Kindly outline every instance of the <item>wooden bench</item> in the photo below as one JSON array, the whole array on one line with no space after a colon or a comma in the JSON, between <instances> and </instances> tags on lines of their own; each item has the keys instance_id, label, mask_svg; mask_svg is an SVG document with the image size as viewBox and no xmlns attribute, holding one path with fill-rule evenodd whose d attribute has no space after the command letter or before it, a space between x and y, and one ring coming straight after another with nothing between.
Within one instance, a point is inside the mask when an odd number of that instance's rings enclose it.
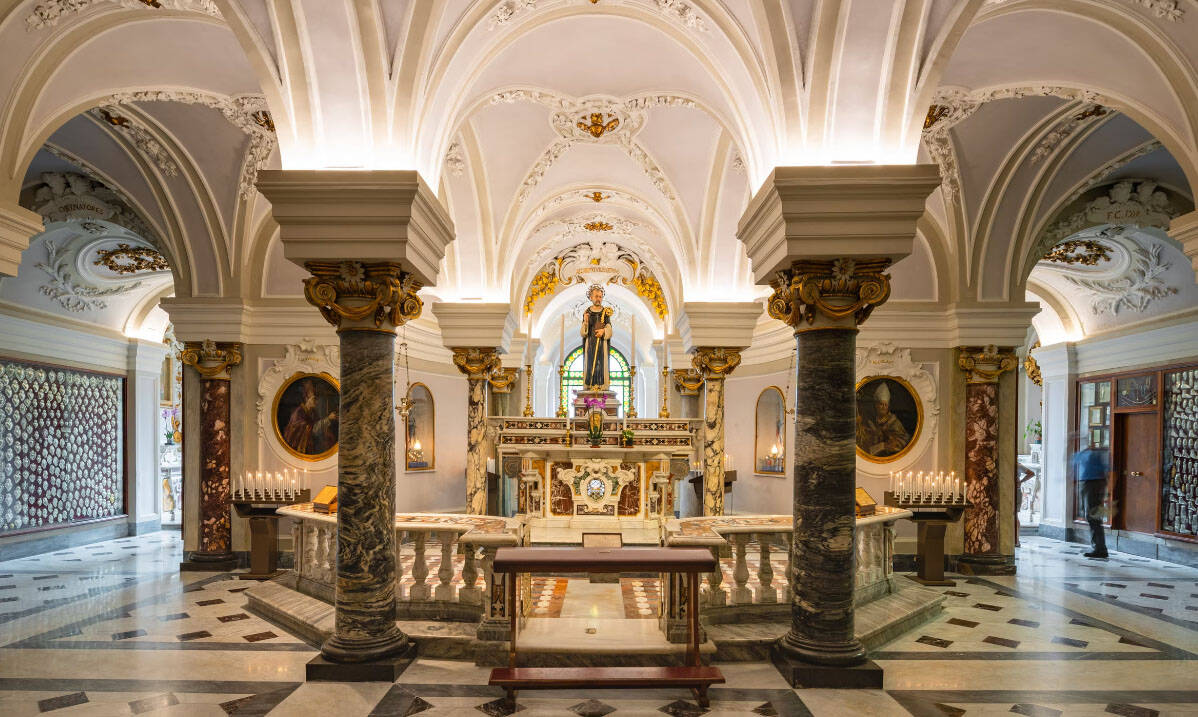
<instances>
[{"instance_id":1,"label":"wooden bench","mask_svg":"<svg viewBox=\"0 0 1198 717\"><path fill-rule=\"evenodd\" d=\"M629 688L685 687L692 690L699 704L705 708L709 706L707 691L709 685L726 682L719 668L702 665L699 652L698 605L698 583L700 574L713 572L718 568L714 556L705 548L540 548L502 547L497 550L493 564L494 571L508 575L507 584L511 634L509 652L509 667L492 669L489 685L502 687L514 705L518 689ZM569 573L606 573L639 572L680 573L688 575L687 615L688 619L687 665L663 667L517 667L517 631L520 609L516 576L520 573L545 573L558 571Z\"/></svg>"}]
</instances>

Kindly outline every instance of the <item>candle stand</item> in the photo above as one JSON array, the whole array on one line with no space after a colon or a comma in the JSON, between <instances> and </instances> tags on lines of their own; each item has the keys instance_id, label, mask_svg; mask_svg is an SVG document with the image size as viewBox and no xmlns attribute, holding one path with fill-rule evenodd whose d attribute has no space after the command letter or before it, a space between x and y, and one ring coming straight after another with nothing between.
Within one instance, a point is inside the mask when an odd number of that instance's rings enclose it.
<instances>
[{"instance_id":1,"label":"candle stand","mask_svg":"<svg viewBox=\"0 0 1198 717\"><path fill-rule=\"evenodd\" d=\"M277 507L310 501L310 490L260 490L234 490L232 497L232 502L238 516L249 520L251 544L250 555L250 572L238 575L241 580L268 580L278 575L278 522Z\"/></svg>"},{"instance_id":2,"label":"candle stand","mask_svg":"<svg viewBox=\"0 0 1198 717\"><path fill-rule=\"evenodd\" d=\"M906 576L920 584L932 586L956 586L956 581L944 579L944 536L948 525L961 519L964 511L972 505L962 498L948 501L938 500L925 496L906 494L901 495L888 491L884 495L884 505L911 511L914 515L909 519L917 524L917 574Z\"/></svg>"}]
</instances>

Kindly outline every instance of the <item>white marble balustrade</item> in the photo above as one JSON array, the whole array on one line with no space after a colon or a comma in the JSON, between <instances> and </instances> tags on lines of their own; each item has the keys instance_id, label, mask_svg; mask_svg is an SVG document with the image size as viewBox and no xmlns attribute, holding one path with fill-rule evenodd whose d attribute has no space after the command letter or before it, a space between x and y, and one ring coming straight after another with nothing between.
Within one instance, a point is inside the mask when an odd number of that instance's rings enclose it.
<instances>
[{"instance_id":1,"label":"white marble balustrade","mask_svg":"<svg viewBox=\"0 0 1198 717\"><path fill-rule=\"evenodd\" d=\"M700 594L700 602L707 622L719 622L754 613L767 617L786 609L790 602L791 546L794 519L788 515L747 515L685 518L667 521L665 528L665 546L706 546L719 558L721 570L706 575ZM855 603L860 605L893 591L893 526L896 521L911 515L909 511L879 505L877 514L857 518L855 537L856 550ZM669 623L677 599L663 593L663 622ZM662 580L668 592L672 581Z\"/></svg>"},{"instance_id":2,"label":"white marble balustrade","mask_svg":"<svg viewBox=\"0 0 1198 717\"><path fill-rule=\"evenodd\" d=\"M441 619L501 621L507 619L502 604L494 606L491 595L504 596L502 589L495 590L495 579L489 567L499 546L522 544L523 528L520 520L487 516L418 513L395 515L397 616L402 619ZM336 589L337 515L317 514L309 503L278 509L280 515L291 519L297 590L323 600L333 601Z\"/></svg>"}]
</instances>

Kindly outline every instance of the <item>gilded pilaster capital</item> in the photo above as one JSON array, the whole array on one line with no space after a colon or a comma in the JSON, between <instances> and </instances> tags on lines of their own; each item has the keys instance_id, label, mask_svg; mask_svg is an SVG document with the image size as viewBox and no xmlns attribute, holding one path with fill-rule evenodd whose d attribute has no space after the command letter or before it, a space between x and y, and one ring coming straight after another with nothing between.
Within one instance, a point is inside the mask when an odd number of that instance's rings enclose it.
<instances>
[{"instance_id":1,"label":"gilded pilaster capital","mask_svg":"<svg viewBox=\"0 0 1198 717\"><path fill-rule=\"evenodd\" d=\"M788 270L779 271L771 283L774 290L767 303L767 311L772 318L778 319L793 327L796 332L812 328L824 328L828 326L855 326L864 322L875 307L885 302L890 296L889 274L883 273L890 264L890 259L862 259L840 258L833 260L804 260L794 262Z\"/></svg>"},{"instance_id":2,"label":"gilded pilaster capital","mask_svg":"<svg viewBox=\"0 0 1198 717\"><path fill-rule=\"evenodd\" d=\"M741 362L741 348L713 347L696 347L692 361L693 366L698 370L705 380L714 378L721 379L731 373Z\"/></svg>"},{"instance_id":3,"label":"gilded pilaster capital","mask_svg":"<svg viewBox=\"0 0 1198 717\"><path fill-rule=\"evenodd\" d=\"M1040 367L1034 356L1030 353L1041 345L1037 340L1029 349L1029 351L1024 361L1023 366L1026 374L1029 379L1038 386L1043 386L1043 380Z\"/></svg>"},{"instance_id":4,"label":"gilded pilaster capital","mask_svg":"<svg viewBox=\"0 0 1198 717\"><path fill-rule=\"evenodd\" d=\"M1009 349L1000 349L992 344L982 347L959 347L958 365L965 372L967 383L996 383L1002 374L1015 368L1017 361L1015 354Z\"/></svg>"},{"instance_id":5,"label":"gilded pilaster capital","mask_svg":"<svg viewBox=\"0 0 1198 717\"><path fill-rule=\"evenodd\" d=\"M339 331L363 330L392 332L396 328L420 316L423 304L417 293L422 286L413 276L401 270L400 264L393 262L366 263L354 261L311 261L304 264L312 276L305 280L305 298L320 310L323 317Z\"/></svg>"},{"instance_id":6,"label":"gilded pilaster capital","mask_svg":"<svg viewBox=\"0 0 1198 717\"><path fill-rule=\"evenodd\" d=\"M686 396L696 396L703 385L704 379L703 374L694 368L686 369L673 369L673 378L675 386L681 395Z\"/></svg>"},{"instance_id":7,"label":"gilded pilaster capital","mask_svg":"<svg viewBox=\"0 0 1198 717\"><path fill-rule=\"evenodd\" d=\"M516 367L508 367L506 368L498 368L489 375L487 379L491 386L493 392L500 394L510 394L516 380L520 374L520 369Z\"/></svg>"},{"instance_id":8,"label":"gilded pilaster capital","mask_svg":"<svg viewBox=\"0 0 1198 717\"><path fill-rule=\"evenodd\" d=\"M206 339L201 342L186 342L183 349L179 355L181 362L194 368L203 379L229 380L229 368L236 365L240 364L242 358L241 351L241 344L237 342L216 342L210 339Z\"/></svg>"},{"instance_id":9,"label":"gilded pilaster capital","mask_svg":"<svg viewBox=\"0 0 1198 717\"><path fill-rule=\"evenodd\" d=\"M496 349L484 347L453 347L452 361L457 368L470 379L476 380L489 379L500 367L500 359Z\"/></svg>"}]
</instances>

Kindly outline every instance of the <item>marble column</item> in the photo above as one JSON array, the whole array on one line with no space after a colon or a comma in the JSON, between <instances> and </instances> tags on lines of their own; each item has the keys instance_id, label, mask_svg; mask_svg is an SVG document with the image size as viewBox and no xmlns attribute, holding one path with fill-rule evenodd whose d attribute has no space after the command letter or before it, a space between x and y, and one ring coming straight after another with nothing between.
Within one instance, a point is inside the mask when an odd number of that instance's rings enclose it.
<instances>
[{"instance_id":1,"label":"marble column","mask_svg":"<svg viewBox=\"0 0 1198 717\"><path fill-rule=\"evenodd\" d=\"M486 514L487 504L485 455L484 457L486 421L485 400L489 377L500 368L500 360L496 348L454 347L453 352L453 363L466 376L468 383L466 477L466 511L471 514Z\"/></svg>"},{"instance_id":2,"label":"marble column","mask_svg":"<svg viewBox=\"0 0 1198 717\"><path fill-rule=\"evenodd\" d=\"M740 350L736 348L714 347L698 347L691 362L703 377L704 393L703 458L704 471L703 515L724 515L725 451L724 406L725 379L741 362Z\"/></svg>"},{"instance_id":3,"label":"marble column","mask_svg":"<svg viewBox=\"0 0 1198 717\"><path fill-rule=\"evenodd\" d=\"M965 409L965 492L970 505L963 517L964 548L961 560L963 571L991 573L1010 572L1013 568L1001 551L999 541L1000 500L999 489L999 448L998 444L999 410L998 382L1001 374L1014 368L1018 362L1014 353L991 345L983 347L961 347L957 361L966 378Z\"/></svg>"},{"instance_id":4,"label":"marble column","mask_svg":"<svg viewBox=\"0 0 1198 717\"><path fill-rule=\"evenodd\" d=\"M798 261L777 276L768 305L770 315L794 327L797 343L795 444L793 464L794 505L794 533L791 558L792 569L791 630L778 642L778 649L788 657L811 665L850 666L864 662L866 652L854 633L855 429L855 354L857 327L889 294L888 259L839 259L832 261Z\"/></svg>"},{"instance_id":5,"label":"marble column","mask_svg":"<svg viewBox=\"0 0 1198 717\"><path fill-rule=\"evenodd\" d=\"M337 330L340 341L340 383L336 588L334 633L321 647L322 656L334 662L357 663L381 660L408 650L412 643L395 623L395 411L393 389L395 328L419 316L423 305L417 294L421 284L392 262L309 262L304 265L313 276L305 280L305 296Z\"/></svg>"},{"instance_id":6,"label":"marble column","mask_svg":"<svg viewBox=\"0 0 1198 717\"><path fill-rule=\"evenodd\" d=\"M236 567L237 561L232 549L230 450L230 368L241 362L240 343L217 343L211 340L188 342L180 355L181 362L196 369L200 377L200 416L199 439L200 464L198 521L199 525L197 550L193 551L181 565L183 570L228 570Z\"/></svg>"}]
</instances>

